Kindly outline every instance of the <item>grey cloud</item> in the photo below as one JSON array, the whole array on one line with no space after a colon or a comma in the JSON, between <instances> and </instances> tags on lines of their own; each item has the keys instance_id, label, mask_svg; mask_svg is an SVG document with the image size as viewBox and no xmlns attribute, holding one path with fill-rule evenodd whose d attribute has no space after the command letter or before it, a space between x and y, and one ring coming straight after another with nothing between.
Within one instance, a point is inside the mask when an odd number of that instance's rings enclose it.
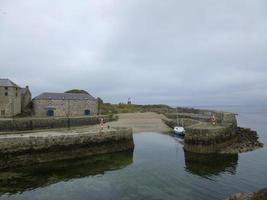
<instances>
[{"instance_id":1,"label":"grey cloud","mask_svg":"<svg viewBox=\"0 0 267 200\"><path fill-rule=\"evenodd\" d=\"M130 95L135 103L165 103L173 105L244 104L264 104L267 99L267 75L266 71L267 55L267 15L266 10L267 2L263 0L214 1L210 0L199 1L191 0L183 1L171 0L161 1L149 0L145 1L137 0L124 1L120 0L86 1L35 1L31 0L24 2L13 0L0 2L0 10L6 13L0 15L0 76L10 78L22 85L30 85L35 96L44 91L54 91L58 92L73 88L81 88L90 91L93 95L102 97L106 101L116 102L125 101Z\"/></svg>"}]
</instances>

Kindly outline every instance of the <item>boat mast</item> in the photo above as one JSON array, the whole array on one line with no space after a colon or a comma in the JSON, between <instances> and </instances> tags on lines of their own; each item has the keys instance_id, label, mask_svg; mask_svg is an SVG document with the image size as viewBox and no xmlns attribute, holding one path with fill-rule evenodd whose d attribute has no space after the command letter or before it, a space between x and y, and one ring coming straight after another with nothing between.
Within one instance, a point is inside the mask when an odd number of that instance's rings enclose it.
<instances>
[{"instance_id":1,"label":"boat mast","mask_svg":"<svg viewBox=\"0 0 267 200\"><path fill-rule=\"evenodd\" d=\"M178 110L176 106L176 124L178 127Z\"/></svg>"}]
</instances>

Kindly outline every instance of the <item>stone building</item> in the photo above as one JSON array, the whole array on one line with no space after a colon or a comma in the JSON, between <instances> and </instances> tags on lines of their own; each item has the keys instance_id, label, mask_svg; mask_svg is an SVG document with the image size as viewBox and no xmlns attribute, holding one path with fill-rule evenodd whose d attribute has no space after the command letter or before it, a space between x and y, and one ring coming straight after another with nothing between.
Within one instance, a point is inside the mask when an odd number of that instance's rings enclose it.
<instances>
[{"instance_id":1,"label":"stone building","mask_svg":"<svg viewBox=\"0 0 267 200\"><path fill-rule=\"evenodd\" d=\"M91 94L69 93L42 93L42 94L38 96L33 99L33 111L35 116L40 117L52 116L59 117L68 117L79 116L92 115L96 115L98 110L98 106L97 99L90 95Z\"/></svg>"},{"instance_id":2,"label":"stone building","mask_svg":"<svg viewBox=\"0 0 267 200\"><path fill-rule=\"evenodd\" d=\"M19 87L19 86L10 80L8 79L0 79L0 117L12 117L18 114L20 114L26 104L28 104L31 100L31 95L28 87L24 88ZM23 94L25 90L26 94L22 97L22 92ZM22 103L23 100L23 105Z\"/></svg>"},{"instance_id":3,"label":"stone building","mask_svg":"<svg viewBox=\"0 0 267 200\"><path fill-rule=\"evenodd\" d=\"M32 96L30 90L29 91L29 86L24 87L26 88L21 88L21 106L22 112L25 112L27 108L29 111L30 104L32 100Z\"/></svg>"}]
</instances>

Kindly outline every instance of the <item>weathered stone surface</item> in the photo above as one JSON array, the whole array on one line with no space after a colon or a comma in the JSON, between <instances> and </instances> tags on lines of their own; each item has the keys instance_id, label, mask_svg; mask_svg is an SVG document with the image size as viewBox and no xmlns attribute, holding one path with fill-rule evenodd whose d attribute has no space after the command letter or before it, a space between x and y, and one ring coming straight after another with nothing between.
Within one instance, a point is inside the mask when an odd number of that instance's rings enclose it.
<instances>
[{"instance_id":1,"label":"weathered stone surface","mask_svg":"<svg viewBox=\"0 0 267 200\"><path fill-rule=\"evenodd\" d=\"M15 86L3 87L5 86L0 86L0 118L3 117L11 117L17 114L21 113L21 88Z\"/></svg>"},{"instance_id":2,"label":"weathered stone surface","mask_svg":"<svg viewBox=\"0 0 267 200\"><path fill-rule=\"evenodd\" d=\"M40 129L45 129L60 128L76 126L89 125L94 125L99 123L99 118L104 118L105 123L106 122L111 121L116 119L111 116L90 116L86 117L72 117L68 118L64 117L58 118L27 118L23 118L4 120L0 120L0 132L17 131L26 131Z\"/></svg>"},{"instance_id":3,"label":"weathered stone surface","mask_svg":"<svg viewBox=\"0 0 267 200\"><path fill-rule=\"evenodd\" d=\"M257 132L247 128L243 128L239 127L236 130L236 142L233 143L225 148L221 150L221 153L226 153L226 154L230 153L232 154L237 153L241 153L250 151L263 147L263 144L260 142L258 140Z\"/></svg>"},{"instance_id":4,"label":"weathered stone surface","mask_svg":"<svg viewBox=\"0 0 267 200\"><path fill-rule=\"evenodd\" d=\"M217 153L226 147L236 142L237 139L236 134L236 128L237 124L235 116L233 113L224 113L219 115L222 115L221 122L214 126L210 125L210 123L206 123L200 122L202 123L195 124L186 128L185 143L184 147L186 151L198 153Z\"/></svg>"},{"instance_id":5,"label":"weathered stone surface","mask_svg":"<svg viewBox=\"0 0 267 200\"><path fill-rule=\"evenodd\" d=\"M263 188L265 189L262 189L254 194L254 195L252 199L253 200L267 200L267 188Z\"/></svg>"},{"instance_id":6,"label":"weathered stone surface","mask_svg":"<svg viewBox=\"0 0 267 200\"><path fill-rule=\"evenodd\" d=\"M227 200L252 200L253 196L253 193L238 193L226 199Z\"/></svg>"},{"instance_id":7,"label":"weathered stone surface","mask_svg":"<svg viewBox=\"0 0 267 200\"><path fill-rule=\"evenodd\" d=\"M176 119L178 116L178 118L189 119L193 119L199 121L207 122L210 121L210 117L209 115L205 115L192 113L168 113L164 115L167 115L165 116L171 119Z\"/></svg>"},{"instance_id":8,"label":"weathered stone surface","mask_svg":"<svg viewBox=\"0 0 267 200\"><path fill-rule=\"evenodd\" d=\"M167 120L163 120L165 124L172 128L177 125L176 119L178 115L178 121L184 121L178 124L184 126L186 133L184 140L184 148L186 151L198 153L229 153L234 154L253 150L259 148L263 146L258 140L257 133L249 129L237 128L237 121L234 113L214 111L210 110L205 110L182 108L178 108L177 111L181 113L170 112L165 114L168 118ZM216 125L212 125L210 121L210 115L213 114L216 116L217 121Z\"/></svg>"},{"instance_id":9,"label":"weathered stone surface","mask_svg":"<svg viewBox=\"0 0 267 200\"><path fill-rule=\"evenodd\" d=\"M30 91L29 86L25 86L27 87L21 89L21 111L23 112L27 112L27 108L31 114L31 109L29 109L29 106L32 100L31 92Z\"/></svg>"},{"instance_id":10,"label":"weathered stone surface","mask_svg":"<svg viewBox=\"0 0 267 200\"><path fill-rule=\"evenodd\" d=\"M47 111L46 107L47 107L51 106L55 108L54 112L54 116L56 117L60 117L75 116L84 116L85 109L86 110L90 110L90 115L94 115L97 114L98 108L98 104L96 100L92 100L86 99L88 100L52 100L34 99L33 101L33 105L34 115L38 117L46 117L47 115Z\"/></svg>"},{"instance_id":11,"label":"weathered stone surface","mask_svg":"<svg viewBox=\"0 0 267 200\"><path fill-rule=\"evenodd\" d=\"M226 200L267 200L267 188L263 188L265 189L262 189L255 193L250 192L246 193L238 193L227 198Z\"/></svg>"},{"instance_id":12,"label":"weathered stone surface","mask_svg":"<svg viewBox=\"0 0 267 200\"><path fill-rule=\"evenodd\" d=\"M113 128L102 132L96 131L97 132L83 133L72 132L64 133L54 133L42 135L42 133L18 135L9 135L0 137L0 168L12 167L21 165L48 162L58 160L72 159L74 158L92 155L121 151L135 148L134 147L132 129L128 128Z\"/></svg>"}]
</instances>

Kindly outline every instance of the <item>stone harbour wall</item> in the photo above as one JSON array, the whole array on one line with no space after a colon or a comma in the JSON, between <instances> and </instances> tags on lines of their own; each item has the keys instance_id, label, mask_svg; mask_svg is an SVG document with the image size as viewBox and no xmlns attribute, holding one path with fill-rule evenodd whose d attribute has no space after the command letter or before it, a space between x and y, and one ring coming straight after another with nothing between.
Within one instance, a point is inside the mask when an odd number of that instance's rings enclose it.
<instances>
[{"instance_id":1,"label":"stone harbour wall","mask_svg":"<svg viewBox=\"0 0 267 200\"><path fill-rule=\"evenodd\" d=\"M183 119L184 121L188 120L192 120L200 122L210 122L211 113L212 114L214 114L216 118L217 123L220 124L227 124L229 123L237 125L235 124L237 124L236 120L235 115L234 113L218 111L197 110L196 109L194 113L174 113L176 112L164 113L164 115L169 119L171 119L176 121L177 117L179 121L179 119ZM199 112L197 113L196 111L197 111Z\"/></svg>"},{"instance_id":2,"label":"stone harbour wall","mask_svg":"<svg viewBox=\"0 0 267 200\"><path fill-rule=\"evenodd\" d=\"M42 129L47 129L60 128L77 126L88 125L94 125L99 123L100 122L100 118L104 117L104 122L115 120L116 119L111 116L106 115L104 116L99 116L77 117L72 117L68 118L64 117L60 118L49 117L45 118L20 118L4 120L0 120L0 132L19 131L26 131Z\"/></svg>"},{"instance_id":3,"label":"stone harbour wall","mask_svg":"<svg viewBox=\"0 0 267 200\"><path fill-rule=\"evenodd\" d=\"M177 123L185 128L186 132L184 139L184 149L189 152L202 153L216 153L221 152L221 150L234 143L238 140L236 133L237 127L237 122L236 117L234 113L218 111L206 110L195 109L181 108L177 108L178 113L172 112L164 114L169 119L163 120L165 124L173 128ZM211 114L214 114L216 118L216 125L211 125Z\"/></svg>"},{"instance_id":4,"label":"stone harbour wall","mask_svg":"<svg viewBox=\"0 0 267 200\"><path fill-rule=\"evenodd\" d=\"M79 133L56 135L44 135L40 134L31 136L32 135L9 135L4 137L0 137L0 169L12 167L42 163L60 160L64 160L78 158L86 156L102 154L133 149L134 147L132 128L111 128L113 129L102 131L104 132L85 133L77 134Z\"/></svg>"},{"instance_id":5,"label":"stone harbour wall","mask_svg":"<svg viewBox=\"0 0 267 200\"><path fill-rule=\"evenodd\" d=\"M184 148L185 150L189 152L200 153L206 154L207 153L219 153L223 150L222 149L226 148L231 145L237 141L237 138L235 137L223 141L213 138L208 141L208 143L204 143L203 141L194 140L194 142L192 143L185 143Z\"/></svg>"},{"instance_id":6,"label":"stone harbour wall","mask_svg":"<svg viewBox=\"0 0 267 200\"><path fill-rule=\"evenodd\" d=\"M235 129L230 126L226 127L219 127L210 129L206 128L200 129L189 128L185 131L187 131L185 138L185 143L184 148L186 151L198 153L215 153L219 152L224 148L234 143L238 140L235 133Z\"/></svg>"},{"instance_id":7,"label":"stone harbour wall","mask_svg":"<svg viewBox=\"0 0 267 200\"><path fill-rule=\"evenodd\" d=\"M225 113L221 116L223 116L221 123L213 127L205 126L201 127L195 126L187 127L186 129L185 142L184 148L186 151L198 153L215 153L219 152L223 149L237 141L237 137L236 133L237 127L237 122L235 116L235 114L231 113Z\"/></svg>"}]
</instances>

